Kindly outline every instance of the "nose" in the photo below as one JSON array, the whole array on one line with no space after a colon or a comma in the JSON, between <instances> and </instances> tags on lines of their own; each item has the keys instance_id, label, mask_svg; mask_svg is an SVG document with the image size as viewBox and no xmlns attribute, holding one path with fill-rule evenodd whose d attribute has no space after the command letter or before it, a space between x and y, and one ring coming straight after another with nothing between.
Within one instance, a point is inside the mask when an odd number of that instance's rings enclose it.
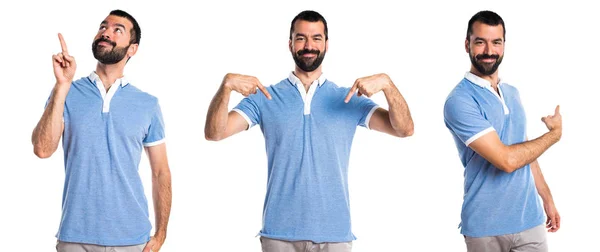
<instances>
[{"instance_id":1,"label":"nose","mask_svg":"<svg viewBox=\"0 0 600 252\"><path fill-rule=\"evenodd\" d=\"M493 55L494 53L492 44L488 43L486 43L485 52L488 55Z\"/></svg>"},{"instance_id":2,"label":"nose","mask_svg":"<svg viewBox=\"0 0 600 252\"><path fill-rule=\"evenodd\" d=\"M110 37L109 33L109 29L105 29L101 34L101 37L107 39L111 38Z\"/></svg>"},{"instance_id":3,"label":"nose","mask_svg":"<svg viewBox=\"0 0 600 252\"><path fill-rule=\"evenodd\" d=\"M305 44L304 45L304 49L311 50L315 47L315 42L310 39L307 39Z\"/></svg>"}]
</instances>

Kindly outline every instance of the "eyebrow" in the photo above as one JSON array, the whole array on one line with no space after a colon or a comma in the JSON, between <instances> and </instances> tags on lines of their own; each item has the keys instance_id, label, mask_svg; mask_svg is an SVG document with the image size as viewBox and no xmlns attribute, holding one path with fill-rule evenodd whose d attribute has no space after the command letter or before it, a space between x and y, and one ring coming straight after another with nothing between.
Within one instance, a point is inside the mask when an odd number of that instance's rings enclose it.
<instances>
[{"instance_id":1,"label":"eyebrow","mask_svg":"<svg viewBox=\"0 0 600 252\"><path fill-rule=\"evenodd\" d=\"M123 24L117 23L115 23L115 26L118 26L124 29L125 31L126 29L126 28ZM102 20L101 25L107 25L108 23L107 21L103 21Z\"/></svg>"},{"instance_id":2,"label":"eyebrow","mask_svg":"<svg viewBox=\"0 0 600 252\"><path fill-rule=\"evenodd\" d=\"M473 40L476 41L486 41L486 39L479 37L477 37ZM498 38L491 40L495 42L498 41L503 41L503 39L501 38Z\"/></svg>"},{"instance_id":3,"label":"eyebrow","mask_svg":"<svg viewBox=\"0 0 600 252\"><path fill-rule=\"evenodd\" d=\"M300 36L305 37L309 37L305 34L301 33L296 33L296 37ZM315 35L311 36L313 37L323 37L323 35L321 34L317 34Z\"/></svg>"}]
</instances>

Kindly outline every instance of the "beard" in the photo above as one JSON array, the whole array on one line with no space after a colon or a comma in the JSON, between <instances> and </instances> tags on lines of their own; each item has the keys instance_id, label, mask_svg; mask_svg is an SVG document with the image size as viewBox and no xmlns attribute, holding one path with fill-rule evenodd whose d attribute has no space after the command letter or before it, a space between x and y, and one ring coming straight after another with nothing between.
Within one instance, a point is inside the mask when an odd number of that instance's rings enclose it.
<instances>
[{"instance_id":1,"label":"beard","mask_svg":"<svg viewBox=\"0 0 600 252\"><path fill-rule=\"evenodd\" d=\"M496 72L504 57L497 54L490 55L486 54L473 55L469 52L470 59L473 66L482 74L488 76L486 75L491 75ZM486 59L493 59L497 60L493 63L488 63L480 62L480 61Z\"/></svg>"},{"instance_id":2,"label":"beard","mask_svg":"<svg viewBox=\"0 0 600 252\"><path fill-rule=\"evenodd\" d=\"M126 55L127 51L131 44L130 44L125 47L120 48L116 46L116 42L111 41L105 38L99 38L93 42L92 47L93 54L96 59L100 62L104 64L115 64L121 61ZM112 47L112 49L108 51L103 49L104 45L99 45L100 42L104 42L109 43Z\"/></svg>"},{"instance_id":3,"label":"beard","mask_svg":"<svg viewBox=\"0 0 600 252\"><path fill-rule=\"evenodd\" d=\"M306 72L311 72L318 68L321 64L324 59L326 52L327 51L323 51L322 53L318 50L314 50L302 49L304 50L300 50L295 53L293 53L293 58L297 66L302 70ZM306 54L317 54L316 58L312 59L301 57Z\"/></svg>"}]
</instances>

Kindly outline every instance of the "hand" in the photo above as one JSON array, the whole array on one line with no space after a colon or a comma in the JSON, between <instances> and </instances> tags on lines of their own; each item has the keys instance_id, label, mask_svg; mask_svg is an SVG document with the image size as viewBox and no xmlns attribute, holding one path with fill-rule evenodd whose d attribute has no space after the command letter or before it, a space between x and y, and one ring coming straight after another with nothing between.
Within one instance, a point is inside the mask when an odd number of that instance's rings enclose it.
<instances>
[{"instance_id":1,"label":"hand","mask_svg":"<svg viewBox=\"0 0 600 252\"><path fill-rule=\"evenodd\" d=\"M235 91L245 96L249 96L251 94L256 94L257 88L269 99L271 99L271 96L265 87L260 83L256 77L245 75L229 73L224 77L222 84L226 89Z\"/></svg>"},{"instance_id":2,"label":"hand","mask_svg":"<svg viewBox=\"0 0 600 252\"><path fill-rule=\"evenodd\" d=\"M555 129L560 130L561 133L562 131L562 117L559 111L561 106L557 105L555 109L555 114L540 118L546 124L547 128L551 131Z\"/></svg>"},{"instance_id":3,"label":"hand","mask_svg":"<svg viewBox=\"0 0 600 252\"><path fill-rule=\"evenodd\" d=\"M366 95L364 96L370 97L374 94L382 90L383 90L391 85L393 85L389 77L385 74L378 74L374 75L357 79L347 95L344 102L348 103L353 95L358 90L357 96Z\"/></svg>"},{"instance_id":4,"label":"hand","mask_svg":"<svg viewBox=\"0 0 600 252\"><path fill-rule=\"evenodd\" d=\"M553 202L548 203L544 202L544 209L547 215L546 228L548 228L548 232L555 232L559 230L560 226L560 216Z\"/></svg>"},{"instance_id":5,"label":"hand","mask_svg":"<svg viewBox=\"0 0 600 252\"><path fill-rule=\"evenodd\" d=\"M68 53L67 47L62 35L59 33L58 35L61 46L62 52L52 56L53 60L54 74L59 85L70 85L73 80L76 68L76 63L74 57L70 56Z\"/></svg>"},{"instance_id":6,"label":"hand","mask_svg":"<svg viewBox=\"0 0 600 252\"><path fill-rule=\"evenodd\" d=\"M155 235L156 236L152 236L149 242L148 242L143 250L143 252L159 252L159 251L162 246L164 242L165 238L159 238Z\"/></svg>"}]
</instances>

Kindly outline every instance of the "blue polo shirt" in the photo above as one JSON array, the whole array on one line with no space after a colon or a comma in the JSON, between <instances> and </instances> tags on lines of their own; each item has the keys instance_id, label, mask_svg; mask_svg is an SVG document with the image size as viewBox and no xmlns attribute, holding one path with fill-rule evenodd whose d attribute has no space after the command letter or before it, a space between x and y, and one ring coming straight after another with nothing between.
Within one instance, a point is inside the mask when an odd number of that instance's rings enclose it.
<instances>
[{"instance_id":1,"label":"blue polo shirt","mask_svg":"<svg viewBox=\"0 0 600 252\"><path fill-rule=\"evenodd\" d=\"M511 173L503 172L471 149L469 145L480 137L490 132L495 132L505 145L512 145L526 141L526 122L525 113L517 89L505 83L500 83L498 87L500 94L496 93L488 81L468 72L464 78L452 91L447 98L444 108L444 114L445 124L453 136L461 162L465 168L464 173L464 199L461 216L461 233L467 236L474 237L494 236L517 233L534 227L544 223L544 214L529 164Z\"/></svg>"},{"instance_id":2,"label":"blue polo shirt","mask_svg":"<svg viewBox=\"0 0 600 252\"><path fill-rule=\"evenodd\" d=\"M368 127L370 117L378 106L368 98L354 96L347 105L343 102L350 88L340 87L322 77L311 84L308 93L297 77L292 72L289 77L267 88L273 99L269 100L261 93L251 95L240 102L234 109L245 118L250 126L259 125L264 135L268 162L268 171L267 190L263 212L263 226L259 235L271 238L291 241L308 240L318 243L325 242L347 242L356 239L351 230L350 203L348 191L348 165L351 146L357 126Z\"/></svg>"},{"instance_id":3,"label":"blue polo shirt","mask_svg":"<svg viewBox=\"0 0 600 252\"><path fill-rule=\"evenodd\" d=\"M72 82L64 107L64 122L63 143L65 167L65 179L62 204L62 215L59 229L56 237L61 241L94 244L106 246L136 245L149 241L151 228L147 201L138 171L138 167L143 147L157 145L164 141L164 125L157 98L141 91L122 78L117 80L107 92L98 76L94 72L89 76Z\"/></svg>"}]
</instances>

